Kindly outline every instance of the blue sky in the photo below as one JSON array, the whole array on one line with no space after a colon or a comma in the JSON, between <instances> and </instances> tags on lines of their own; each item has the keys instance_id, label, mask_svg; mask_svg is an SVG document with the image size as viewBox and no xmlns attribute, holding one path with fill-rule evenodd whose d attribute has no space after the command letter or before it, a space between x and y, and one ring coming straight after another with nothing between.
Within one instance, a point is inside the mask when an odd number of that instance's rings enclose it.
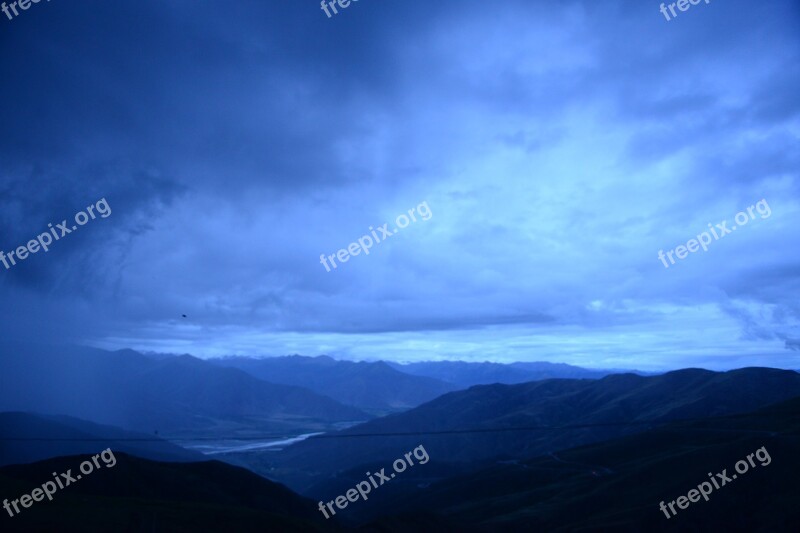
<instances>
[{"instance_id":1,"label":"blue sky","mask_svg":"<svg viewBox=\"0 0 800 533\"><path fill-rule=\"evenodd\" d=\"M792 1L700 3L667 23L652 1L469 1L361 0L329 20L316 1L39 2L11 21L0 15L0 133L0 249L7 252L103 197L114 212L8 270L0 266L0 305L3 337L197 354L324 354L351 359L521 361L547 360L596 367L659 369L697 366L718 369L752 365L800 368L800 6ZM331 254L425 200L433 214L329 273L320 265L319 254ZM665 269L658 250L670 250L764 198L772 212Z\"/></svg>"}]
</instances>

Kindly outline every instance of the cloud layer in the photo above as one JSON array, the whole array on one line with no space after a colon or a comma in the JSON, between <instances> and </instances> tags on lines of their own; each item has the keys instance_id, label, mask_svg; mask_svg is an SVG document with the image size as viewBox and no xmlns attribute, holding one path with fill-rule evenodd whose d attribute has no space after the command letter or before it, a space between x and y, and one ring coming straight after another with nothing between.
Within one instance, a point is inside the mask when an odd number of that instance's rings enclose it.
<instances>
[{"instance_id":1,"label":"cloud layer","mask_svg":"<svg viewBox=\"0 0 800 533\"><path fill-rule=\"evenodd\" d=\"M114 214L0 274L2 334L207 355L308 353L363 359L554 360L584 365L646 368L764 366L798 367L797 340L800 336L800 149L800 8L790 0L762 4L740 1L702 3L667 23L652 2L442 2L362 0L329 20L315 2L141 2L40 3L11 21L0 18L0 97L4 103L0 132L0 250L13 249L104 196ZM328 273L319 261L426 200L434 215ZM765 198L772 213L666 269L657 257Z\"/></svg>"}]
</instances>

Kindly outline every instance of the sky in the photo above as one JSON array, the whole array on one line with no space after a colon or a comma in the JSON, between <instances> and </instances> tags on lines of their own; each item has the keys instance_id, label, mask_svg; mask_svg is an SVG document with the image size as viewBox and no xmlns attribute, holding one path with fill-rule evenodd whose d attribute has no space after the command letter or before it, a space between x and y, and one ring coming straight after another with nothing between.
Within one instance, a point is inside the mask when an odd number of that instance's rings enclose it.
<instances>
[{"instance_id":1,"label":"sky","mask_svg":"<svg viewBox=\"0 0 800 533\"><path fill-rule=\"evenodd\" d=\"M554 361L596 368L766 367L800 368L800 4L790 0L701 2L667 21L655 1L417 0L358 0L329 18L316 0L59 2L36 3L13 18L0 14L0 248L6 255L64 221L78 228L6 268L0 263L0 334L5 338L211 356L304 354L359 360ZM75 213L107 205L111 214L74 224ZM335 255L365 236L373 236L371 249L353 245L353 256ZM725 234L701 248L688 242L712 231ZM414 208L416 221L400 217ZM379 241L384 223L391 236Z\"/></svg>"}]
</instances>

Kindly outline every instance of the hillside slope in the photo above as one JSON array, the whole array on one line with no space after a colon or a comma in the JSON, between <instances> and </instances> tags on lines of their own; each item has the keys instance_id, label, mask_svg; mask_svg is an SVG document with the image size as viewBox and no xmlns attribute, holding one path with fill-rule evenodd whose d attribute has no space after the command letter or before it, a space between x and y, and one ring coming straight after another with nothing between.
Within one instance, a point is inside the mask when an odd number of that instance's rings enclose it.
<instances>
[{"instance_id":1,"label":"hillside slope","mask_svg":"<svg viewBox=\"0 0 800 533\"><path fill-rule=\"evenodd\" d=\"M210 430L231 433L235 427L259 427L266 431L276 431L300 422L329 426L335 422L367 420L371 418L361 411L300 387L270 384L237 369L219 367L189 356L182 356L158 361L129 350L113 352L81 347L46 347L31 345L10 345L4 342L0 347L0 410L61 414L149 433Z\"/></svg>"},{"instance_id":2,"label":"hillside slope","mask_svg":"<svg viewBox=\"0 0 800 533\"><path fill-rule=\"evenodd\" d=\"M410 411L374 420L322 438L314 438L292 445L282 452L269 457L270 474L302 493L316 494L314 485L334 480L342 486L353 481L346 473L363 465L386 464L413 447L423 443L433 461L474 469L483 461L526 458L643 431L660 423L677 419L723 415L749 411L800 395L800 375L792 371L760 368L749 368L721 373L694 369L681 370L647 378L631 374L612 375L599 380L548 380L516 385L479 386L445 395Z\"/></svg>"},{"instance_id":3,"label":"hillside slope","mask_svg":"<svg viewBox=\"0 0 800 533\"><path fill-rule=\"evenodd\" d=\"M116 427L100 425L71 417L59 416L48 416L29 413L7 412L0 414L0 466L29 463L60 456L94 453L99 449L111 448L127 454L158 461L193 462L206 460L202 454L185 449L151 435L126 431Z\"/></svg>"},{"instance_id":4,"label":"hillside slope","mask_svg":"<svg viewBox=\"0 0 800 533\"><path fill-rule=\"evenodd\" d=\"M31 507L12 517L5 511L0 514L0 531L182 531L291 531L306 532L335 530L335 522L324 520L315 502L301 498L282 486L271 482L246 470L215 461L196 463L161 463L134 457L121 453L114 453L117 463L109 469L101 461L101 468L56 492L51 501L34 502ZM67 456L26 465L0 467L0 493L4 497L17 498L52 478L52 472L65 472L70 468L75 475L78 466L88 456Z\"/></svg>"},{"instance_id":5,"label":"hillside slope","mask_svg":"<svg viewBox=\"0 0 800 533\"><path fill-rule=\"evenodd\" d=\"M491 468L415 490L411 499L370 511L394 514L400 508L404 517L379 520L370 531L405 531L401 525L416 522L418 527L434 526L458 531L726 531L794 532L800 530L800 509L796 504L800 496L797 481L800 471L800 397L786 402L744 415L711 418L695 422L673 423L639 434L522 461L495 465ZM701 498L684 509L675 506L677 514L660 510L660 502L665 501L665 506L709 479L708 473L716 474L724 471L732 479L709 494L709 501ZM763 448L745 473L737 473L735 463Z\"/></svg>"}]
</instances>

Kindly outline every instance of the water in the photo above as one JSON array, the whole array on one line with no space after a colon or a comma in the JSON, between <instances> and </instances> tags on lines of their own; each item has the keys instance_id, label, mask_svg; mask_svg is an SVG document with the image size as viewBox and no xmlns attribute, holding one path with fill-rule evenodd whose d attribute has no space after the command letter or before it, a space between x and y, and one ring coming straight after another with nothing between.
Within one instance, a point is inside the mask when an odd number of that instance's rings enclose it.
<instances>
[{"instance_id":1,"label":"water","mask_svg":"<svg viewBox=\"0 0 800 533\"><path fill-rule=\"evenodd\" d=\"M213 455L229 453L247 452L257 450L267 450L276 451L281 449L286 446L302 441L310 437L323 434L325 432L315 432L303 434L293 437L277 440L270 440L258 442L249 442L242 445L242 441L222 440L212 443L207 443L192 445L184 445L185 448L191 449L202 453L206 455Z\"/></svg>"}]
</instances>

